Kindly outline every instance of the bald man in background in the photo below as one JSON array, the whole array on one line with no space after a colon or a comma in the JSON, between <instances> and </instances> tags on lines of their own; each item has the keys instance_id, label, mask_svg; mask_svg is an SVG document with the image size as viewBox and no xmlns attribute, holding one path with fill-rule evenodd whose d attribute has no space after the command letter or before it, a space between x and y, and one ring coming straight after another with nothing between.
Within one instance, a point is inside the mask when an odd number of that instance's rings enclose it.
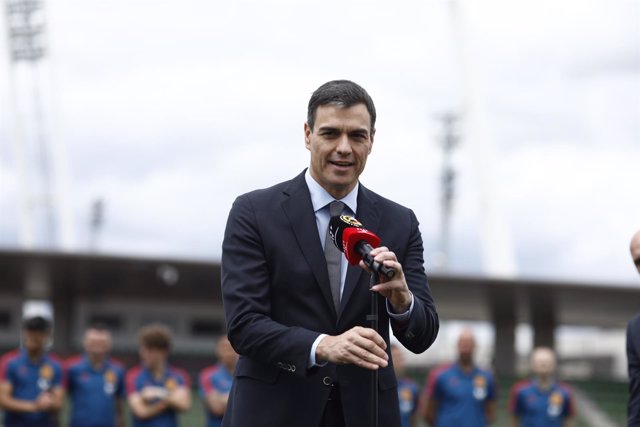
<instances>
[{"instance_id":1,"label":"bald man in background","mask_svg":"<svg viewBox=\"0 0 640 427\"><path fill-rule=\"evenodd\" d=\"M496 418L496 405L497 395L495 379L491 372L479 368L474 361L474 354L476 346L475 336L471 329L467 328L460 333L457 344L458 358L456 363L444 365L436 368L431 371L420 400L420 415L430 426L439 427L485 427L493 423Z\"/></svg>"},{"instance_id":2,"label":"bald man in background","mask_svg":"<svg viewBox=\"0 0 640 427\"><path fill-rule=\"evenodd\" d=\"M83 342L84 354L68 359L65 365L66 371L66 384L71 403L70 427L124 427L123 402L125 384L124 380L125 370L122 363L110 357L110 353L112 346L112 336L106 326L98 324L90 327L85 331Z\"/></svg>"},{"instance_id":3,"label":"bald man in background","mask_svg":"<svg viewBox=\"0 0 640 427\"><path fill-rule=\"evenodd\" d=\"M509 409L512 416L511 427L570 427L575 414L572 391L568 385L558 382L555 377L556 365L556 358L552 349L545 347L537 347L532 353L530 363L533 374L532 378L517 383L513 386L510 394Z\"/></svg>"},{"instance_id":4,"label":"bald man in background","mask_svg":"<svg viewBox=\"0 0 640 427\"><path fill-rule=\"evenodd\" d=\"M627 347L628 373L630 382L629 387L628 416L628 427L640 427L640 313L638 313L628 323L626 339ZM630 243L630 251L632 259L639 274L640 272L640 229L633 236Z\"/></svg>"}]
</instances>

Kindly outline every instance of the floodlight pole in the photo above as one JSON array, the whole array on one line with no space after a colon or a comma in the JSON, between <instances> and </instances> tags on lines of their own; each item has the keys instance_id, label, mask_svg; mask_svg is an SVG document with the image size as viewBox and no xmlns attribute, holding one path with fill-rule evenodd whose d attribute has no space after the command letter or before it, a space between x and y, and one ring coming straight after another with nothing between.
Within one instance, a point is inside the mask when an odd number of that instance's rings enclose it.
<instances>
[{"instance_id":1,"label":"floodlight pole","mask_svg":"<svg viewBox=\"0 0 640 427\"><path fill-rule=\"evenodd\" d=\"M18 193L20 200L19 205L19 237L20 245L26 248L32 247L40 234L46 246L55 246L57 237L56 222L54 216L54 196L49 141L45 126L45 115L39 77L39 71L46 54L44 5L42 0L6 0L6 20L8 32L9 64L9 83L11 94L11 102L14 115L13 128L14 149L19 179ZM30 77L31 95L30 118L26 117L26 109L23 100L28 96L20 97L18 86L23 83L20 74L26 79ZM38 218L41 229L39 233L36 226L36 213L42 213Z\"/></svg>"},{"instance_id":2,"label":"floodlight pole","mask_svg":"<svg viewBox=\"0 0 640 427\"><path fill-rule=\"evenodd\" d=\"M457 124L460 119L459 115L452 113L446 113L437 117L443 124L443 133L440 142L443 152L443 161L441 175L441 195L440 204L441 208L440 245L440 253L439 268L446 269L449 261L450 231L450 227L453 201L454 197L454 186L456 174L452 162L452 156L454 148L460 144L460 137L457 130Z\"/></svg>"}]
</instances>

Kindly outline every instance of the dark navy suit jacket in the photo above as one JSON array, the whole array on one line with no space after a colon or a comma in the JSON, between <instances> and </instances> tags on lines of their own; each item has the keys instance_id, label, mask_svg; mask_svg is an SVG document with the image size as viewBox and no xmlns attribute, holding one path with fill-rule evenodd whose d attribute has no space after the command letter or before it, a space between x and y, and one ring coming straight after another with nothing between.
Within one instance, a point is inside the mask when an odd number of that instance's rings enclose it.
<instances>
[{"instance_id":1,"label":"dark navy suit jacket","mask_svg":"<svg viewBox=\"0 0 640 427\"><path fill-rule=\"evenodd\" d=\"M309 192L303 173L292 180L237 197L230 212L224 238L222 260L222 290L229 340L240 355L223 426L313 427L320 423L332 383L340 387L346 423L349 427L370 425L370 397L371 371L354 366L328 363L324 366L308 368L310 349L319 334L338 335L356 326L368 327L367 315L370 311L369 274L355 265L348 268L340 309L336 312L332 301L327 268ZM410 352L421 353L436 339L439 323L423 265L423 244L416 217L412 211L374 193L360 185L356 217L398 256L414 299L414 308L408 321L401 324L388 318L384 297L378 297L379 331L389 347L389 324L397 338ZM391 364L378 372L379 425L387 427L400 426L397 385L393 368Z\"/></svg>"},{"instance_id":2,"label":"dark navy suit jacket","mask_svg":"<svg viewBox=\"0 0 640 427\"><path fill-rule=\"evenodd\" d=\"M628 370L630 383L629 388L628 417L628 427L640 427L640 314L638 314L628 323L627 334L627 348Z\"/></svg>"}]
</instances>

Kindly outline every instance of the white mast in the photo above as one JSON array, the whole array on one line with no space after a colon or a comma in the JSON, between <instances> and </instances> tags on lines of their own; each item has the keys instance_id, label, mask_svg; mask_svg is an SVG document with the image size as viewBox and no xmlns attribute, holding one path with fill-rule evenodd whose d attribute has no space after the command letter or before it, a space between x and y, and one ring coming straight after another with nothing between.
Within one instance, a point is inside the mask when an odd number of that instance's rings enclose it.
<instances>
[{"instance_id":1,"label":"white mast","mask_svg":"<svg viewBox=\"0 0 640 427\"><path fill-rule=\"evenodd\" d=\"M509 224L504 213L501 199L497 190L494 173L496 164L495 146L490 121L486 114L486 95L484 91L482 76L470 53L476 50L469 49L470 41L474 40L467 32L467 18L469 2L462 0L449 0L451 17L457 51L463 90L463 105L462 122L465 144L473 150L472 154L477 168L477 188L479 196L481 223L480 237L482 246L483 268L485 273L492 276L513 277L517 271Z\"/></svg>"},{"instance_id":2,"label":"white mast","mask_svg":"<svg viewBox=\"0 0 640 427\"><path fill-rule=\"evenodd\" d=\"M64 199L65 191L64 169L59 166L65 154L60 152L61 146L54 146L51 136L51 127L48 121L51 113L52 87L47 58L45 9L42 0L6 0L6 20L8 33L10 106L12 114L10 122L15 165L19 179L16 191L18 198L19 245L26 249L37 247L70 249L73 244L73 235Z\"/></svg>"}]
</instances>

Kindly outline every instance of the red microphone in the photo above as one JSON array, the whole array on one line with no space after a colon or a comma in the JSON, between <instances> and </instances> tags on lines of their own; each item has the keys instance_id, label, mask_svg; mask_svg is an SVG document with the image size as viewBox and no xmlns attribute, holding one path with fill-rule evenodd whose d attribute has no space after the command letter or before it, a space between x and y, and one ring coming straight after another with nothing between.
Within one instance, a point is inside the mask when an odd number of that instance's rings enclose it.
<instances>
[{"instance_id":1,"label":"red microphone","mask_svg":"<svg viewBox=\"0 0 640 427\"><path fill-rule=\"evenodd\" d=\"M372 270L385 276L390 279L394 277L396 271L375 261L370 253L372 250L380 244L381 239L376 235L370 231L365 229L362 224L354 217L347 215L339 215L331 218L329 228L330 235L333 242L342 252L344 252L348 262L352 265L358 264L361 259Z\"/></svg>"}]
</instances>

